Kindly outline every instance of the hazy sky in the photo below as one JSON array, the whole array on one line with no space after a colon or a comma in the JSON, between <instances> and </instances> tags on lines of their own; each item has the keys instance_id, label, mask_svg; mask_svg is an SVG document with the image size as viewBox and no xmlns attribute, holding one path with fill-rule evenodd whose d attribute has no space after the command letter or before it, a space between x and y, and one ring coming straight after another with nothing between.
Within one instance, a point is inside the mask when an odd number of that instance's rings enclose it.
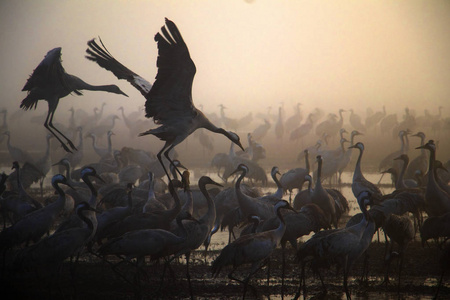
<instances>
[{"instance_id":1,"label":"hazy sky","mask_svg":"<svg viewBox=\"0 0 450 300\"><path fill-rule=\"evenodd\" d=\"M365 109L369 105L378 111L384 104L388 108L409 106L414 107L424 101L435 114L439 105L447 106L450 93L450 0L369 1L272 0L182 1L49 1L1 0L0 5L0 89L2 93L1 105L15 110L26 95L21 90L29 75L50 49L61 45L63 64L67 72L78 76L91 84L117 84L130 95L129 99L111 94L87 92L82 97L70 96L63 100L66 107L77 104L93 107L105 101L117 104L128 104L132 110L145 102L141 94L125 81L116 79L112 74L84 58L87 40L99 35L111 53L126 66L152 82L156 74L157 47L153 39L167 17L176 23L182 34L197 68L193 92L195 105L203 104L205 110L218 112L218 104L227 102L231 113L244 115L244 101L252 101L261 108L271 105L277 108L281 101L290 106L300 100L305 108L319 106ZM47 109L46 102L38 104L41 113Z\"/></svg>"}]
</instances>

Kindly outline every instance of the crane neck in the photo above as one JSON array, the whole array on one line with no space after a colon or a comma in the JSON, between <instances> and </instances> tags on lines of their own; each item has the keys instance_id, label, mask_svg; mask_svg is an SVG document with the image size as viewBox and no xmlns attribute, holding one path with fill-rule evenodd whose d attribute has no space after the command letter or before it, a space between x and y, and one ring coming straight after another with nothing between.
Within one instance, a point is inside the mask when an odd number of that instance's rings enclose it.
<instances>
[{"instance_id":1,"label":"crane neck","mask_svg":"<svg viewBox=\"0 0 450 300\"><path fill-rule=\"evenodd\" d=\"M88 228L92 233L91 232L91 237L93 236L94 232L94 222L83 213L86 209L87 210L86 208L82 208L77 210L77 214L81 220L85 222Z\"/></svg>"},{"instance_id":2,"label":"crane neck","mask_svg":"<svg viewBox=\"0 0 450 300\"><path fill-rule=\"evenodd\" d=\"M308 175L310 172L310 168L309 157L308 150L305 154L305 167Z\"/></svg>"},{"instance_id":3,"label":"crane neck","mask_svg":"<svg viewBox=\"0 0 450 300\"><path fill-rule=\"evenodd\" d=\"M251 208L253 203L253 199L242 192L241 187L241 183L243 179L246 175L247 174L246 170L243 170L241 174L236 181L235 186L235 191L238 201L239 205L242 209L244 211L248 211L250 207Z\"/></svg>"},{"instance_id":4,"label":"crane neck","mask_svg":"<svg viewBox=\"0 0 450 300\"><path fill-rule=\"evenodd\" d=\"M212 227L215 221L216 217L216 213L215 204L206 188L206 184L201 181L199 183L199 188L202 193L205 197L207 201L208 208L206 213L200 218L200 222L204 222L208 224Z\"/></svg>"},{"instance_id":5,"label":"crane neck","mask_svg":"<svg viewBox=\"0 0 450 300\"><path fill-rule=\"evenodd\" d=\"M315 185L316 189L320 189L322 188L321 179L322 159L319 159L318 161L318 165L317 176L316 183Z\"/></svg>"},{"instance_id":6,"label":"crane neck","mask_svg":"<svg viewBox=\"0 0 450 300\"><path fill-rule=\"evenodd\" d=\"M277 173L274 172L271 174L273 179L276 184L277 188L277 190L273 195L281 199L283 195L283 187L277 177Z\"/></svg>"},{"instance_id":7,"label":"crane neck","mask_svg":"<svg viewBox=\"0 0 450 300\"><path fill-rule=\"evenodd\" d=\"M409 160L403 160L403 164L399 174L397 178L397 181L396 188L402 188L400 189L406 188L406 186L403 180L404 176L405 173L409 162L407 161Z\"/></svg>"},{"instance_id":8,"label":"crane neck","mask_svg":"<svg viewBox=\"0 0 450 300\"><path fill-rule=\"evenodd\" d=\"M108 152L111 153L112 151L112 137L111 139L112 134L108 134ZM114 124L114 120L115 120L113 117L113 122Z\"/></svg>"},{"instance_id":9,"label":"crane neck","mask_svg":"<svg viewBox=\"0 0 450 300\"><path fill-rule=\"evenodd\" d=\"M87 174L86 175L82 177L82 179L86 184L90 190L91 192L91 197L88 203L93 207L96 207L97 202L97 198L98 194L97 190L89 178L89 176L91 175Z\"/></svg>"},{"instance_id":10,"label":"crane neck","mask_svg":"<svg viewBox=\"0 0 450 300\"><path fill-rule=\"evenodd\" d=\"M358 148L359 150L359 155L355 166L354 177L353 175L354 180L356 178L364 177L363 176L361 169L361 163L363 154L363 150Z\"/></svg>"},{"instance_id":11,"label":"crane neck","mask_svg":"<svg viewBox=\"0 0 450 300\"><path fill-rule=\"evenodd\" d=\"M279 225L275 230L274 229L277 242L277 244L278 246L286 230L286 226L285 221L282 214L281 213L281 207L278 207L276 214L279 220Z\"/></svg>"},{"instance_id":12,"label":"crane neck","mask_svg":"<svg viewBox=\"0 0 450 300\"><path fill-rule=\"evenodd\" d=\"M82 150L83 144L82 130L80 130L82 129L78 130L79 134L79 142L77 148L79 152L81 148Z\"/></svg>"}]
</instances>

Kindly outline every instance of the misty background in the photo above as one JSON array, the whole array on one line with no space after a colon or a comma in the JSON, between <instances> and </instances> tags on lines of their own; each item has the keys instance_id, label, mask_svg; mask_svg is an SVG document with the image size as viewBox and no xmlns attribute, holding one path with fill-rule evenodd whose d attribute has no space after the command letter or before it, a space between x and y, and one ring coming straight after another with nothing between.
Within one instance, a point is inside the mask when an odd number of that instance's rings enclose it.
<instances>
[{"instance_id":1,"label":"misty background","mask_svg":"<svg viewBox=\"0 0 450 300\"><path fill-rule=\"evenodd\" d=\"M145 99L134 87L84 58L88 40L100 37L112 55L130 69L152 82L156 74L157 48L153 38L163 25L165 16L175 22L182 34L197 68L193 86L194 104L210 115L220 115L219 104L225 104L228 117L240 118L252 111L254 119L248 127L237 130L245 144L245 135L263 122L257 115L269 112L276 116L281 105L287 118L293 114L296 103L300 101L303 121L314 108L321 108L326 115L331 112L337 114L340 108L353 110L365 119L368 110L380 111L384 106L388 113L397 113L400 122L406 106L415 116L423 115L425 108L434 115L438 114L441 105L443 117L449 116L450 80L450 1L271 1L267 0L199 1L83 1L19 1L5 0L0 2L0 89L2 93L0 108L6 108L10 118L19 108L20 102L27 94L21 90L29 76L50 49L61 46L64 70L92 84L117 84L130 98L107 93L85 91L83 96L69 95L61 100L54 119L58 123L67 123L70 107L81 108L90 113L104 102L106 114L119 114L118 107L123 106L126 113L142 109ZM34 136L37 131L45 136L45 128L29 120L47 113L47 102L40 101L36 110L24 112L16 127L33 128L15 135L15 143L35 146L28 137ZM152 136L135 140L136 147L146 147L156 151L163 145ZM225 139L215 138L224 144L214 150L227 153L229 145ZM393 148L398 145L394 135ZM348 125L348 113L344 118ZM119 119L117 125L124 126ZM118 128L119 133L127 130Z\"/></svg>"}]
</instances>

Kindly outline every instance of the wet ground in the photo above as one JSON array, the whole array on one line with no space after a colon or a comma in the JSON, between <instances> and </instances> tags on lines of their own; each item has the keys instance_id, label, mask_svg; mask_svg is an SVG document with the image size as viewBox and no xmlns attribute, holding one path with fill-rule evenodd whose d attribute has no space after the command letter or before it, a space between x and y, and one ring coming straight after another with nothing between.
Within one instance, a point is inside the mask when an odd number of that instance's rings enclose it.
<instances>
[{"instance_id":1,"label":"wet ground","mask_svg":"<svg viewBox=\"0 0 450 300\"><path fill-rule=\"evenodd\" d=\"M140 284L136 284L137 269L133 264L124 263L113 269L111 264L120 261L111 256L108 263L91 254L87 253L80 257L73 276L71 272L74 265L69 262L65 263L59 275L51 281L44 273L32 271L17 273L6 273L7 277L2 280L4 295L11 295L1 299L93 299L97 300L110 299L189 299L189 291L184 258L171 263L172 272L168 271L161 285L162 263L148 262L140 273ZM432 299L435 294L440 272L438 260L440 252L435 245L423 246L417 241L411 244L407 250L403 267L400 290L398 290L398 268L395 260L392 266L389 285L382 284L385 272L383 262L385 243L374 241L368 250L369 260L369 277L367 281L361 281L363 266L363 258L354 265L349 281L352 299ZM223 232L215 236L211 248L208 252L205 260L204 252L200 249L192 254L190 266L190 272L193 294L196 299L235 299L242 298L243 286L228 279L227 274L231 269L224 269L217 278L211 278L210 263L219 253L225 244L227 233ZM253 276L250 283L255 289L248 288L246 299L281 299L281 249L276 249L270 263L269 284L267 284L268 268L264 267ZM337 272L335 268L322 271L328 293L324 294L319 278L313 274L312 269L306 268L306 297L301 292L300 299L345 299L342 282L342 274ZM290 246L287 250L287 261L285 273L284 298L293 299L298 290L299 284L300 267L295 258L295 252ZM446 276L438 299L450 299L450 285ZM244 278L250 269L243 267L235 274L239 278Z\"/></svg>"},{"instance_id":2,"label":"wet ground","mask_svg":"<svg viewBox=\"0 0 450 300\"><path fill-rule=\"evenodd\" d=\"M90 253L86 253L81 256L74 273L74 264L67 261L57 277L51 278L42 272L29 271L16 273L6 270L3 274L0 287L3 292L0 299L91 299L95 300L112 299L189 299L190 296L184 257L170 264L172 271L167 271L162 283L163 262L147 262L139 273L134 265L125 262L114 269L112 265L120 260L109 256L109 263ZM384 259L385 251L384 236L381 232L379 243L376 235L368 251L369 263L368 280L361 280L364 259L358 260L350 274L349 283L352 299L433 299L441 273L439 262L440 251L433 241L423 247L418 237L411 243L406 251L401 278L401 285L398 289L398 272L397 259L392 264L390 275L390 284L382 285L385 273ZM192 290L195 299L240 299L243 294L243 285L228 279L227 274L231 269L223 269L217 278L211 278L210 264L226 244L228 237L228 232L220 232L213 236L210 248L205 256L203 249L199 249L191 255L190 271ZM282 299L281 268L281 249L276 249L270 262L269 283L267 283L268 268L264 267L253 276L250 282L254 289L248 288L246 299ZM320 279L308 267L306 270L306 296L303 290L298 299L346 299L344 291L342 273L333 268L322 271L327 292L325 295ZM300 266L295 258L295 250L288 245L283 295L285 299L294 299L299 287ZM450 275L446 275L438 299L450 299ZM248 273L249 267L240 267L235 274L238 278L244 278ZM12 260L14 250L6 256L6 265ZM350 191L348 186L342 189L344 195ZM357 211L353 206L350 216ZM139 274L139 284L136 283L137 274ZM309 237L302 237L304 241Z\"/></svg>"}]
</instances>

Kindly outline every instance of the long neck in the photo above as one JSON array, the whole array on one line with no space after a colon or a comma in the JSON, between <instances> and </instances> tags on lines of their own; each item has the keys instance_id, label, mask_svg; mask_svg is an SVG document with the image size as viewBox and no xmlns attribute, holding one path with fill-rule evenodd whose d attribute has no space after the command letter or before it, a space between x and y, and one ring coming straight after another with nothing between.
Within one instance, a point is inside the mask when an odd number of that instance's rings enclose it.
<instances>
[{"instance_id":1,"label":"long neck","mask_svg":"<svg viewBox=\"0 0 450 300\"><path fill-rule=\"evenodd\" d=\"M111 152L112 150L112 140L111 136L113 135L109 134L108 135L108 151ZM114 123L114 118L113 121Z\"/></svg>"},{"instance_id":2,"label":"long neck","mask_svg":"<svg viewBox=\"0 0 450 300\"><path fill-rule=\"evenodd\" d=\"M307 172L308 175L310 173L310 169L309 156L308 152L306 152L305 155L305 165Z\"/></svg>"},{"instance_id":3,"label":"long neck","mask_svg":"<svg viewBox=\"0 0 450 300\"><path fill-rule=\"evenodd\" d=\"M275 232L275 240L277 241L277 245L279 244L286 230L286 226L285 221L280 211L280 208L278 208L276 213L279 220L279 226L275 229L274 234Z\"/></svg>"},{"instance_id":4,"label":"long neck","mask_svg":"<svg viewBox=\"0 0 450 300\"><path fill-rule=\"evenodd\" d=\"M79 84L81 85L77 88L82 90L97 91L103 91L107 92L116 93L117 89L115 86L116 85L92 85L87 83L83 81L83 84Z\"/></svg>"},{"instance_id":5,"label":"long neck","mask_svg":"<svg viewBox=\"0 0 450 300\"><path fill-rule=\"evenodd\" d=\"M202 193L205 197L207 201L208 209L206 213L201 217L200 222L204 222L210 226L211 229L216 219L216 211L214 202L210 196L206 188L205 184L204 184L200 182L199 184L199 188Z\"/></svg>"},{"instance_id":6,"label":"long neck","mask_svg":"<svg viewBox=\"0 0 450 300\"><path fill-rule=\"evenodd\" d=\"M66 199L65 193L61 187L55 182L56 183L52 183L53 188L54 188L59 195L58 200L52 203L59 208L60 206L61 210L65 205ZM47 207L50 205L46 206Z\"/></svg>"},{"instance_id":7,"label":"long neck","mask_svg":"<svg viewBox=\"0 0 450 300\"><path fill-rule=\"evenodd\" d=\"M182 241L186 240L186 239L188 235L188 233L185 227L184 226L181 218L176 218L176 222L179 228L180 228L181 234L179 236L182 240Z\"/></svg>"},{"instance_id":8,"label":"long neck","mask_svg":"<svg viewBox=\"0 0 450 300\"><path fill-rule=\"evenodd\" d=\"M16 172L17 178L17 183L20 196L21 195L26 195L26 192L23 186L20 178L21 176L21 171L19 166L17 169L16 167L17 173Z\"/></svg>"},{"instance_id":9,"label":"long neck","mask_svg":"<svg viewBox=\"0 0 450 300\"><path fill-rule=\"evenodd\" d=\"M318 165L317 176L315 188L319 190L320 189L322 188L321 179L322 160L318 160Z\"/></svg>"},{"instance_id":10,"label":"long neck","mask_svg":"<svg viewBox=\"0 0 450 300\"><path fill-rule=\"evenodd\" d=\"M355 166L354 177L352 178L363 177L363 175L361 169L361 163L363 152L363 150L362 149L358 149L360 150L359 155Z\"/></svg>"},{"instance_id":11,"label":"long neck","mask_svg":"<svg viewBox=\"0 0 450 300\"><path fill-rule=\"evenodd\" d=\"M277 190L274 194L274 196L275 196L281 199L283 194L283 188L276 175L278 175L274 172L273 171L272 177L277 186Z\"/></svg>"},{"instance_id":12,"label":"long neck","mask_svg":"<svg viewBox=\"0 0 450 300\"><path fill-rule=\"evenodd\" d=\"M90 175L86 175L82 177L82 179L86 184L89 188L91 192L91 197L88 203L92 207L96 207L97 203L97 196L98 194L96 189L88 177Z\"/></svg>"},{"instance_id":13,"label":"long neck","mask_svg":"<svg viewBox=\"0 0 450 300\"><path fill-rule=\"evenodd\" d=\"M435 151L432 149L430 149L430 153L428 171L428 180L427 184L429 185L432 184L436 184L436 181L434 173L435 155Z\"/></svg>"},{"instance_id":14,"label":"long neck","mask_svg":"<svg viewBox=\"0 0 450 300\"><path fill-rule=\"evenodd\" d=\"M408 160L404 159L406 160L403 160L403 164L397 179L397 188L406 188L406 186L403 180L404 176L405 173L408 165Z\"/></svg>"},{"instance_id":15,"label":"long neck","mask_svg":"<svg viewBox=\"0 0 450 300\"><path fill-rule=\"evenodd\" d=\"M85 210L80 210L78 213L78 215L82 221L83 220L87 225L87 226L92 233L91 232L91 237L93 236L94 232L94 224L90 217L86 217L86 215L82 212Z\"/></svg>"},{"instance_id":16,"label":"long neck","mask_svg":"<svg viewBox=\"0 0 450 300\"><path fill-rule=\"evenodd\" d=\"M239 177L236 181L235 186L235 190L239 205L244 212L251 210L252 210L253 204L253 199L243 193L241 189L241 182L246 175L246 171L242 171L241 175Z\"/></svg>"},{"instance_id":17,"label":"long neck","mask_svg":"<svg viewBox=\"0 0 450 300\"><path fill-rule=\"evenodd\" d=\"M170 209L165 211L165 214L168 219L171 220L175 219L181 210L181 206L180 201L177 190L176 189L172 195L172 199L173 198L175 203L174 207Z\"/></svg>"},{"instance_id":18,"label":"long neck","mask_svg":"<svg viewBox=\"0 0 450 300\"><path fill-rule=\"evenodd\" d=\"M308 180L308 191L311 192L312 192L312 180Z\"/></svg>"},{"instance_id":19,"label":"long neck","mask_svg":"<svg viewBox=\"0 0 450 300\"><path fill-rule=\"evenodd\" d=\"M67 161L68 162L63 164L63 165L66 169L66 177L70 182L73 181L71 175L71 166L69 162Z\"/></svg>"},{"instance_id":20,"label":"long neck","mask_svg":"<svg viewBox=\"0 0 450 300\"><path fill-rule=\"evenodd\" d=\"M189 190L185 191L185 193L187 197L187 199L184 204L182 208L181 209L182 211L186 211L190 213L192 216L193 212L193 197L192 192L189 188Z\"/></svg>"}]
</instances>

